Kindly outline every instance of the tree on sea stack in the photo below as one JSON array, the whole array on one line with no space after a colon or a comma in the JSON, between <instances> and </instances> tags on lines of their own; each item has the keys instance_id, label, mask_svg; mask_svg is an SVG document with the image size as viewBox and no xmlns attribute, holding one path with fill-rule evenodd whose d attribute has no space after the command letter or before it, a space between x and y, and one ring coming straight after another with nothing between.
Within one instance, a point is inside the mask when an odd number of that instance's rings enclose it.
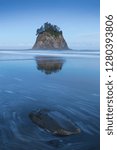
<instances>
[{"instance_id":1,"label":"tree on sea stack","mask_svg":"<svg viewBox=\"0 0 117 150\"><path fill-rule=\"evenodd\" d=\"M44 50L49 49L47 50L51 49L49 50L53 49L52 50L56 49L61 50L69 49L67 44L63 36L63 33L57 25L53 25L50 23L46 22L46 23L39 28L38 28L36 32L36 37L37 35L36 41L32 49L46 49Z\"/></svg>"}]
</instances>

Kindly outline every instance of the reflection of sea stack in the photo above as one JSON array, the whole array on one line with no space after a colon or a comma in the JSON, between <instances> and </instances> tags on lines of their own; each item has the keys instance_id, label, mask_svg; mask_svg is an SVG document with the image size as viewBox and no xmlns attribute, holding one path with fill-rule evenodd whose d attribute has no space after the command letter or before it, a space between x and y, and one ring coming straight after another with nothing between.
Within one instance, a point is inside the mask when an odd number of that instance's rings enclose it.
<instances>
[{"instance_id":1,"label":"reflection of sea stack","mask_svg":"<svg viewBox=\"0 0 117 150\"><path fill-rule=\"evenodd\" d=\"M38 29L37 30L37 34L36 32L37 37L36 41L32 49L51 49L49 50L54 49L65 50L69 49L67 44L63 36L63 34L59 27L55 25L53 25L47 22L48 23L46 23Z\"/></svg>"},{"instance_id":2,"label":"reflection of sea stack","mask_svg":"<svg viewBox=\"0 0 117 150\"><path fill-rule=\"evenodd\" d=\"M48 74L55 73L61 70L64 63L64 59L60 58L56 58L52 57L54 58L48 57L36 57L37 69L40 70L46 74Z\"/></svg>"}]
</instances>

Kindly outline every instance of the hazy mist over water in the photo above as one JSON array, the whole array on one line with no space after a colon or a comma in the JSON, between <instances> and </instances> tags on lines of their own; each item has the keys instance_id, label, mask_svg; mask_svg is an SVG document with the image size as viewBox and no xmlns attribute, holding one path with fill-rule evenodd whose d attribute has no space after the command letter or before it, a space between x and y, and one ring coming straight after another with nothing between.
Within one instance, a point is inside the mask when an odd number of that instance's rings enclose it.
<instances>
[{"instance_id":1,"label":"hazy mist over water","mask_svg":"<svg viewBox=\"0 0 117 150\"><path fill-rule=\"evenodd\" d=\"M16 49L12 50L2 50L1 48L0 53L0 60L4 60L4 59L8 60L15 59L13 60L22 59L34 59L34 56L38 56L36 55L43 56L54 56L69 57L92 57L96 56L94 57L99 57L100 53L99 50L54 50L56 51L50 50L37 50L39 51L35 50L14 50Z\"/></svg>"}]
</instances>

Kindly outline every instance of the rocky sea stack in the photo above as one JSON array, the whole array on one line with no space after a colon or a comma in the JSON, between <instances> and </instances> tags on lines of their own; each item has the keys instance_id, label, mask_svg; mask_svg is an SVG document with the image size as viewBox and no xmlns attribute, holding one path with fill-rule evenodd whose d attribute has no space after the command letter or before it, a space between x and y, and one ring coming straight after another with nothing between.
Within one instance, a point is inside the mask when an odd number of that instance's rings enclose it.
<instances>
[{"instance_id":1,"label":"rocky sea stack","mask_svg":"<svg viewBox=\"0 0 117 150\"><path fill-rule=\"evenodd\" d=\"M52 49L55 50L53 49L57 50L55 49L60 50L65 50L69 49L67 44L63 36L63 34L59 27L57 25L53 25L47 22L48 23L46 23L38 29L37 28L36 37L37 35L36 41L32 49L41 49L50 50Z\"/></svg>"}]
</instances>

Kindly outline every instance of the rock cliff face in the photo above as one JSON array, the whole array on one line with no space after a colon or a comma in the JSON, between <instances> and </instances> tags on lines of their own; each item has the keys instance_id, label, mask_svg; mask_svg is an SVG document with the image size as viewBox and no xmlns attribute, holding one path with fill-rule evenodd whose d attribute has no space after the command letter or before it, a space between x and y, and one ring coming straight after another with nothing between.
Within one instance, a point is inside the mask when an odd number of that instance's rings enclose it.
<instances>
[{"instance_id":1,"label":"rock cliff face","mask_svg":"<svg viewBox=\"0 0 117 150\"><path fill-rule=\"evenodd\" d=\"M67 44L63 36L62 31L60 31L60 30L56 25L52 25L48 23L45 23L43 27L42 25L40 29L37 29L37 36L36 41L32 49L46 49L44 50L49 49L47 50L52 49L64 50L67 49L65 50L69 49Z\"/></svg>"}]
</instances>

